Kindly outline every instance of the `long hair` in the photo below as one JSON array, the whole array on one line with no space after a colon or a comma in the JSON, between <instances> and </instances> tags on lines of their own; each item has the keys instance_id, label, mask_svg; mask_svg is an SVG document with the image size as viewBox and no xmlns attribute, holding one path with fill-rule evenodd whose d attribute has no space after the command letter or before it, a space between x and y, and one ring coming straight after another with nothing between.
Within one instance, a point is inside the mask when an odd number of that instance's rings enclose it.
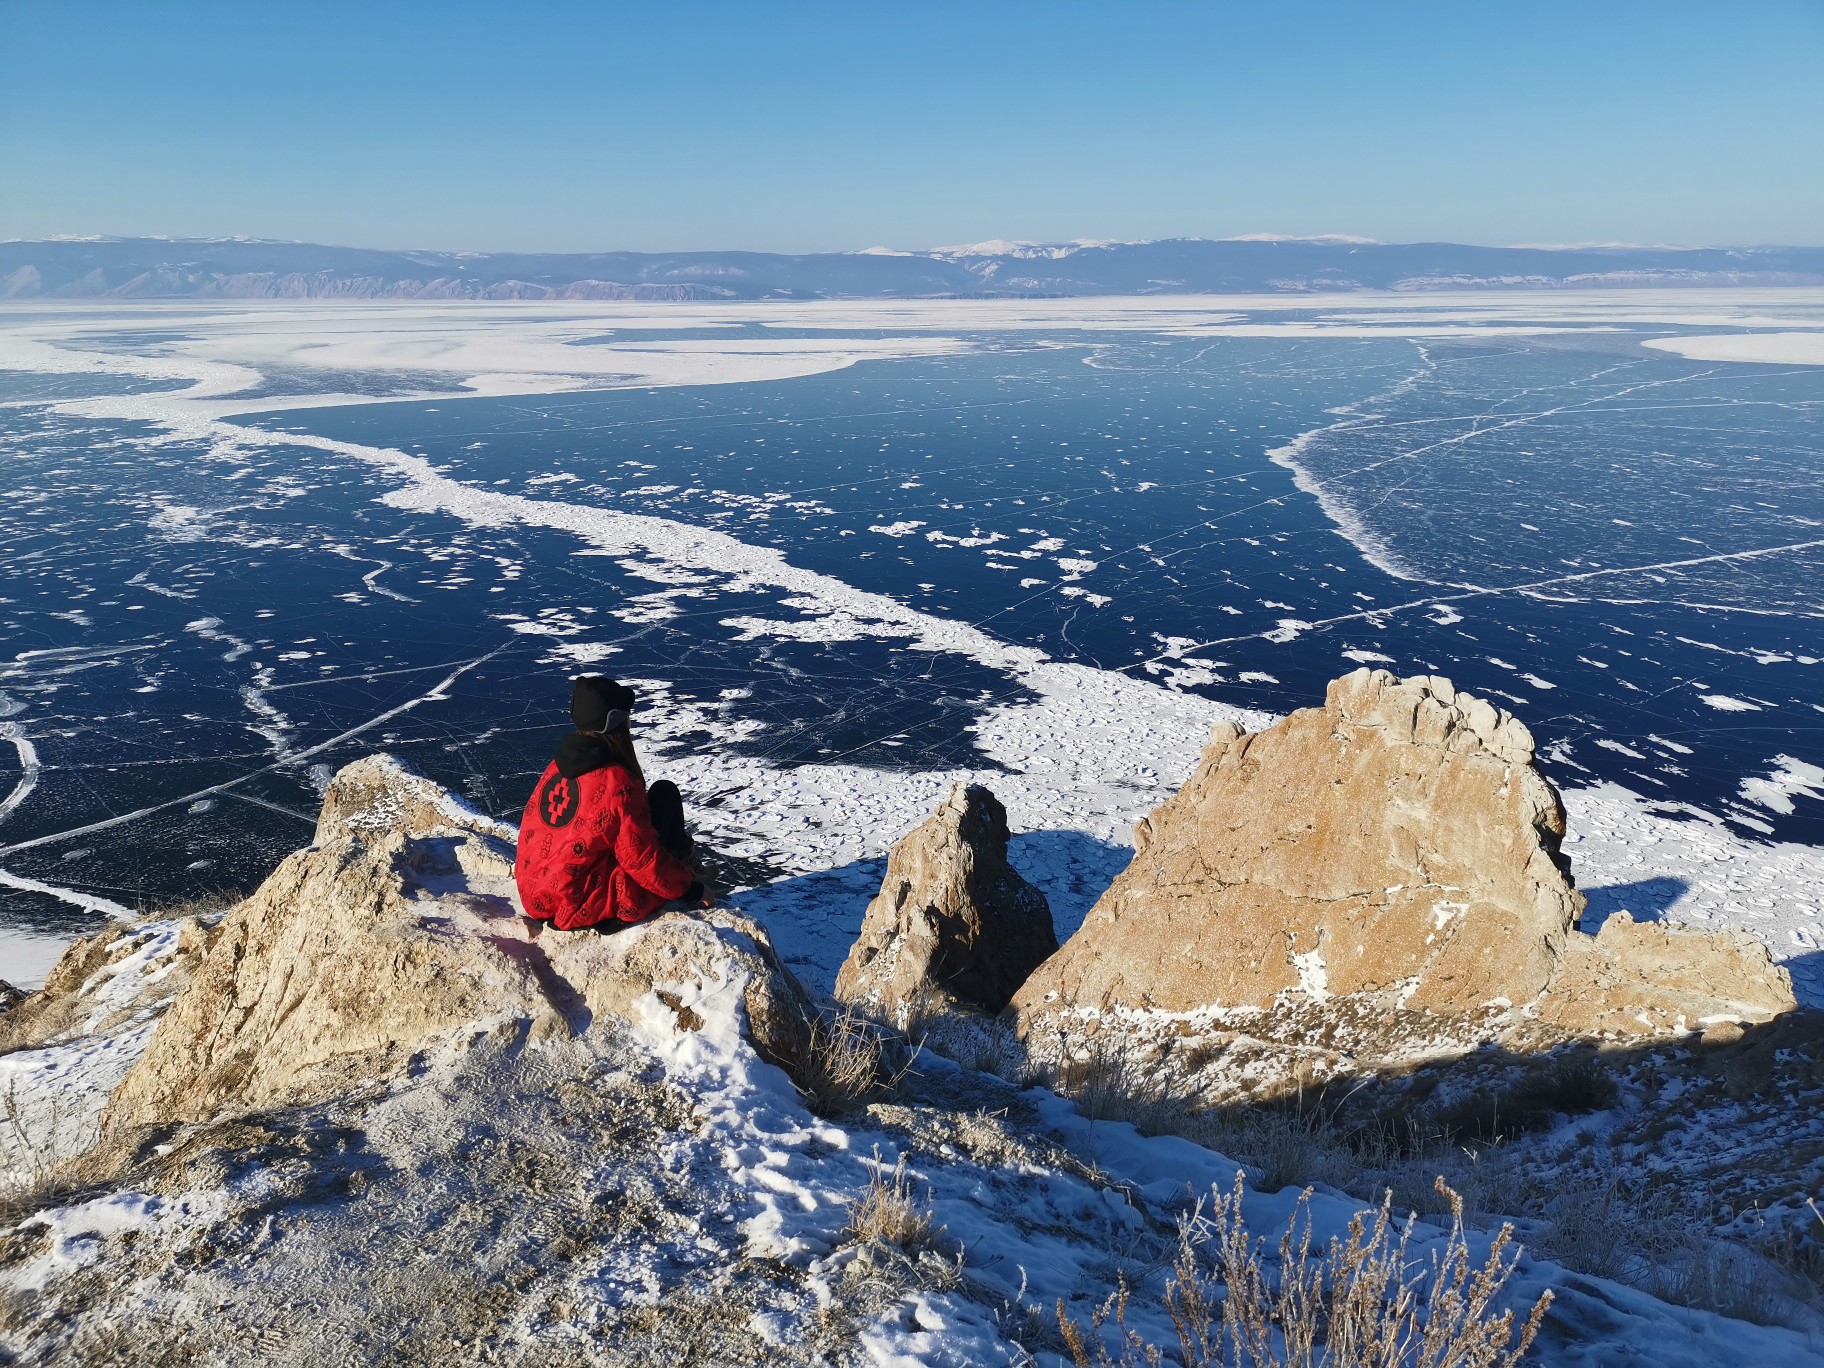
<instances>
[{"instance_id":1,"label":"long hair","mask_svg":"<svg viewBox=\"0 0 1824 1368\"><path fill-rule=\"evenodd\" d=\"M618 762L644 784L644 776L628 726L623 725L610 731L584 733L602 741L614 754Z\"/></svg>"}]
</instances>

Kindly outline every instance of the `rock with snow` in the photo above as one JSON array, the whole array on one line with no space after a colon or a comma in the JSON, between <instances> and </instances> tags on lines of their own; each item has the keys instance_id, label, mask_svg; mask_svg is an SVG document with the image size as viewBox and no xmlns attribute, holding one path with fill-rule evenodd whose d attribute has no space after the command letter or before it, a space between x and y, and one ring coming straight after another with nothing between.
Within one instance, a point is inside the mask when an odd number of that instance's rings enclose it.
<instances>
[{"instance_id":1,"label":"rock with snow","mask_svg":"<svg viewBox=\"0 0 1824 1368\"><path fill-rule=\"evenodd\" d=\"M1472 1034L1545 1024L1560 1035L1638 1034L1686 1030L1717 1016L1760 1022L1795 1006L1786 974L1752 941L1619 923L1596 939L1574 930L1584 904L1559 848L1566 827L1559 795L1533 764L1533 739L1519 720L1435 676L1405 679L1365 667L1331 683L1324 707L1300 710L1258 735L1220 724L1185 788L1137 826L1135 857L1062 950L1030 979L1012 1003L1023 1035L1111 1009L1172 1013L1228 1009L1376 1022L1383 1049L1407 1021L1464 1021Z\"/></svg>"},{"instance_id":2,"label":"rock with snow","mask_svg":"<svg viewBox=\"0 0 1824 1368\"><path fill-rule=\"evenodd\" d=\"M193 916L140 928L126 923L111 923L90 936L79 938L68 946L37 992L21 995L0 1016L0 1054L30 1049L78 1034L104 1033L127 1019L161 1007L181 985L185 971L206 951L212 932L210 924Z\"/></svg>"},{"instance_id":3,"label":"rock with snow","mask_svg":"<svg viewBox=\"0 0 1824 1368\"><path fill-rule=\"evenodd\" d=\"M1235 1182L1235 1160L934 1058L844 1119L813 1115L784 1073L759 1061L755 1042L788 1056L803 1005L752 922L671 915L614 936L529 934L512 909L505 850L485 820L454 816L405 771L368 765L332 794L323 841L221 921L156 921L115 929L73 951L25 1011L58 1039L0 1053L0 1361L19 1364L462 1363L1024 1364L1053 1349L1057 1306L1081 1319L1126 1290L1125 1328L1153 1344L1177 1342L1170 1307L1127 1273L1170 1264L1188 1205ZM1535 1357L1548 1368L1639 1357L1667 1368L1741 1368L1819 1362L1815 1313L1794 1303L1790 1329L1727 1319L1533 1257L1517 1266L1510 1302L1523 1308L1549 1286L1558 1294ZM1730 1128L1748 1130L1788 1169L1786 1195L1808 1193L1802 1102L1786 1135L1764 1123L1768 1074L1818 1078L1817 1024L1796 1016L1690 1054L1664 1098L1685 1120L1699 1099L1709 1106L1675 1148L1631 1143L1663 1185L1668 1161L1740 1165ZM1299 1206L1298 1185L1240 1195L1274 1281L1281 1233L1304 1212L1319 1247L1373 1211L1329 1188ZM91 1156L98 1106L131 1066L116 1118L162 1120L151 1132L117 1128ZM1405 1234L1415 1268L1440 1255L1445 1234L1419 1217ZM1719 1208L1717 1188L1687 1182L1699 1227ZM1758 1204L1766 1175L1740 1176Z\"/></svg>"},{"instance_id":4,"label":"rock with snow","mask_svg":"<svg viewBox=\"0 0 1824 1368\"><path fill-rule=\"evenodd\" d=\"M957 783L931 818L903 838L891 851L881 891L866 910L859 936L836 979L837 998L891 1016L943 1002L998 1013L1037 967L1058 949L1048 900L1007 863L1009 832L1005 808L985 786Z\"/></svg>"},{"instance_id":5,"label":"rock with snow","mask_svg":"<svg viewBox=\"0 0 1824 1368\"><path fill-rule=\"evenodd\" d=\"M517 835L512 828L478 812L438 784L409 770L392 756L382 753L355 760L337 773L323 795L315 836L318 845L352 834L394 831L409 837L442 832L470 832L510 842Z\"/></svg>"},{"instance_id":6,"label":"rock with snow","mask_svg":"<svg viewBox=\"0 0 1824 1368\"><path fill-rule=\"evenodd\" d=\"M0 1053L26 1048L55 1037L75 1020L79 1009L76 999L83 985L108 962L110 949L124 933L124 927L112 925L91 936L78 938L66 948L38 991L9 1002L7 1011L0 1018Z\"/></svg>"},{"instance_id":7,"label":"rock with snow","mask_svg":"<svg viewBox=\"0 0 1824 1368\"><path fill-rule=\"evenodd\" d=\"M1557 853L1565 822L1557 793L1532 765L1532 738L1517 720L1437 679L1400 680L1366 667L1331 683L1324 708L1302 710L1257 735L1220 723L1188 784L1136 828L1136 858L1089 914L1080 932L1020 993L1022 1009L1054 993L1073 1003L1129 1003L1180 1011L1208 1005L1268 1007L1284 997L1308 1001L1376 993L1416 1007L1469 1008L1495 997L1530 1001L1543 989L1583 903Z\"/></svg>"},{"instance_id":8,"label":"rock with snow","mask_svg":"<svg viewBox=\"0 0 1824 1368\"><path fill-rule=\"evenodd\" d=\"M807 1007L758 923L729 913L706 918L672 914L610 936L544 931L520 915L512 878L513 849L493 823L390 760L368 758L344 769L327 790L317 844L286 859L253 895L227 914L140 1058L109 1103L109 1126L198 1121L226 1112L290 1104L339 1094L398 1071L423 1050L480 1034L522 1035L528 1041L567 1039L629 1017L649 994L681 1002L679 989L723 982L742 993L752 1037L762 1052L787 1064L798 1056Z\"/></svg>"}]
</instances>

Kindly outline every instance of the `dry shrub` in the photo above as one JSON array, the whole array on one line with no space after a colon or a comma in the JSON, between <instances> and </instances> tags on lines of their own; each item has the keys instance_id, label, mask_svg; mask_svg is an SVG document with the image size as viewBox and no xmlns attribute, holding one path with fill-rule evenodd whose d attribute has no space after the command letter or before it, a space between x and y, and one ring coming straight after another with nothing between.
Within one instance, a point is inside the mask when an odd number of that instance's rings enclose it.
<instances>
[{"instance_id":1,"label":"dry shrub","mask_svg":"<svg viewBox=\"0 0 1824 1368\"><path fill-rule=\"evenodd\" d=\"M1430 1127L1451 1141L1487 1144L1551 1129L1561 1117L1584 1115L1613 1106L1619 1091L1614 1073L1593 1057L1563 1056L1533 1064L1520 1073L1519 1077L1498 1090L1478 1090L1437 1111Z\"/></svg>"},{"instance_id":2,"label":"dry shrub","mask_svg":"<svg viewBox=\"0 0 1824 1368\"><path fill-rule=\"evenodd\" d=\"M1792 1314L1794 1307L1819 1307L1818 1271L1804 1256L1801 1240L1773 1237L1757 1245L1713 1236L1691 1220L1672 1192L1647 1190L1611 1179L1596 1185L1562 1190L1553 1203L1549 1221L1534 1243L1535 1251L1574 1269L1635 1286L1663 1300L1761 1324L1803 1325L1806 1318Z\"/></svg>"},{"instance_id":3,"label":"dry shrub","mask_svg":"<svg viewBox=\"0 0 1824 1368\"><path fill-rule=\"evenodd\" d=\"M822 1116L837 1116L877 1094L894 1090L911 1069L917 1049L851 1007L832 1015L820 1015L809 1020L806 1048L795 1079L812 1110Z\"/></svg>"},{"instance_id":4,"label":"dry shrub","mask_svg":"<svg viewBox=\"0 0 1824 1368\"><path fill-rule=\"evenodd\" d=\"M1446 1246L1415 1272L1407 1257L1413 1222L1396 1229L1390 1193L1375 1212L1355 1215L1345 1238L1332 1238L1322 1252L1315 1250L1307 1189L1278 1248L1277 1279L1267 1274L1261 1241L1248 1233L1241 1215L1242 1185L1239 1173L1231 1194L1214 1193L1214 1216L1206 1222L1201 1207L1180 1227L1179 1252L1163 1297L1185 1368L1414 1368L1514 1368L1529 1350L1552 1296L1546 1291L1517 1326L1513 1310L1495 1310L1520 1254L1504 1225L1479 1268L1470 1259L1459 1198L1438 1182L1453 1214ZM1076 1368L1160 1368L1166 1353L1126 1326L1129 1291L1124 1282L1083 1328L1057 1303L1060 1330ZM1111 1351L1102 1331L1113 1327L1119 1351Z\"/></svg>"},{"instance_id":5,"label":"dry shrub","mask_svg":"<svg viewBox=\"0 0 1824 1368\"><path fill-rule=\"evenodd\" d=\"M914 1193L903 1153L891 1169L884 1166L876 1149L874 1168L868 1187L853 1205L846 1234L857 1241L880 1240L912 1253L932 1243L933 1233L929 1201Z\"/></svg>"},{"instance_id":6,"label":"dry shrub","mask_svg":"<svg viewBox=\"0 0 1824 1368\"><path fill-rule=\"evenodd\" d=\"M1070 1098L1087 1119L1125 1121L1143 1130L1164 1130L1185 1110L1185 1101L1173 1091L1171 1075L1122 1047L1118 1039L1093 1036L1082 1055L1066 1057L1036 1075L1035 1081L1041 1081Z\"/></svg>"},{"instance_id":7,"label":"dry shrub","mask_svg":"<svg viewBox=\"0 0 1824 1368\"><path fill-rule=\"evenodd\" d=\"M929 992L897 1014L896 1023L906 1038L917 1043L920 1048L948 1058L968 1068L1014 1081L1025 1054L1010 1024L957 1005L951 998Z\"/></svg>"},{"instance_id":8,"label":"dry shrub","mask_svg":"<svg viewBox=\"0 0 1824 1368\"><path fill-rule=\"evenodd\" d=\"M900 1302L914 1287L954 1293L966 1287L966 1251L933 1222L930 1193L914 1187L903 1153L890 1168L875 1150L869 1185L851 1204L844 1239L852 1245L852 1256L840 1266L840 1292L820 1313L820 1320L831 1329L845 1322L853 1325ZM818 1362L836 1362L839 1357L831 1354Z\"/></svg>"},{"instance_id":9,"label":"dry shrub","mask_svg":"<svg viewBox=\"0 0 1824 1368\"><path fill-rule=\"evenodd\" d=\"M173 921L193 916L207 923L213 923L248 897L248 890L228 885L202 888L190 894L164 899L139 900L134 909L141 921Z\"/></svg>"},{"instance_id":10,"label":"dry shrub","mask_svg":"<svg viewBox=\"0 0 1824 1368\"><path fill-rule=\"evenodd\" d=\"M4 1167L0 1169L0 1202L11 1204L26 1199L54 1181L55 1163L54 1150L40 1139L28 1123L15 1085L9 1088L0 1106L0 1122L4 1122L4 1132L0 1134L0 1147L6 1151Z\"/></svg>"},{"instance_id":11,"label":"dry shrub","mask_svg":"<svg viewBox=\"0 0 1824 1368\"><path fill-rule=\"evenodd\" d=\"M1401 1133L1376 1125L1341 1128L1321 1111L1271 1107L1238 1107L1169 1115L1169 1108L1140 1104L1126 1117L1144 1128L1179 1134L1259 1170L1258 1186L1265 1191L1316 1182L1357 1194L1391 1189L1396 1206L1428 1216L1450 1212L1450 1204L1435 1188L1440 1170L1479 1223L1486 1213L1506 1212L1544 1219L1544 1229L1529 1243L1534 1253L1581 1272L1618 1281L1669 1302L1769 1325L1805 1328L1824 1307L1824 1242L1805 1239L1786 1226L1758 1238L1717 1236L1690 1213L1688 1195L1599 1175L1568 1184L1553 1170L1533 1171L1526 1157L1502 1143L1457 1144L1421 1110Z\"/></svg>"},{"instance_id":12,"label":"dry shrub","mask_svg":"<svg viewBox=\"0 0 1824 1368\"><path fill-rule=\"evenodd\" d=\"M1395 1207L1429 1216L1451 1214L1454 1206L1435 1186L1440 1173L1476 1222L1493 1224L1493 1213L1512 1213L1546 1221L1532 1248L1569 1268L1622 1282L1668 1302L1765 1324L1808 1328L1824 1304L1824 1240L1804 1237L1788 1226L1749 1236L1715 1234L1692 1212L1688 1194L1594 1174L1567 1188L1565 1177L1510 1142L1551 1128L1560 1117L1586 1115L1617 1103L1616 1070L1591 1053L1569 1052L1530 1063L1497 1083L1444 1100L1432 1097L1354 1115L1324 1098L1210 1107L1180 1098L1166 1081L1116 1051L1094 1046L1037 1078L1072 1096L1087 1117L1128 1121L1144 1132L1181 1135L1257 1170L1262 1191L1316 1182L1358 1195L1391 1190Z\"/></svg>"},{"instance_id":13,"label":"dry shrub","mask_svg":"<svg viewBox=\"0 0 1824 1368\"><path fill-rule=\"evenodd\" d=\"M53 1096L35 1117L28 1115L14 1082L0 1101L0 1198L0 1224L10 1221L37 1209L81 1185L83 1178L82 1154L94 1140L97 1126L66 1114L60 1097Z\"/></svg>"}]
</instances>

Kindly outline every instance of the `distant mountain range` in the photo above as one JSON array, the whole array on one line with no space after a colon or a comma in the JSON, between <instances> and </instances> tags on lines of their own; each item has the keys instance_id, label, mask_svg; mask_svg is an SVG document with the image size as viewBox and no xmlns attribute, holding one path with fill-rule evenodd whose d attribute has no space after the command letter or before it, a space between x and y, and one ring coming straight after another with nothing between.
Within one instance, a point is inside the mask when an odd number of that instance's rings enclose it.
<instances>
[{"instance_id":1,"label":"distant mountain range","mask_svg":"<svg viewBox=\"0 0 1824 1368\"><path fill-rule=\"evenodd\" d=\"M1684 248L1638 246L1490 247L1445 243L1391 244L1341 236L1296 238L1262 234L1241 238L1047 244L999 241L913 252L885 249L796 255L748 252L522 254L385 251L277 241L103 238L0 242L0 299L191 298L614 299L658 300L1068 296L1359 290L1824 285L1824 247Z\"/></svg>"}]
</instances>

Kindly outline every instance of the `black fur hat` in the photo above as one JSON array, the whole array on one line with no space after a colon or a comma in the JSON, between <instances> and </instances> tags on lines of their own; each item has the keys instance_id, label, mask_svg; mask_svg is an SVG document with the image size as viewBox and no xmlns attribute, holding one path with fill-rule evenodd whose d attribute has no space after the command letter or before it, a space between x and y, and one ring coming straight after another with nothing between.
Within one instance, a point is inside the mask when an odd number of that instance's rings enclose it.
<instances>
[{"instance_id":1,"label":"black fur hat","mask_svg":"<svg viewBox=\"0 0 1824 1368\"><path fill-rule=\"evenodd\" d=\"M571 705L571 714L574 725L580 731L604 732L626 725L636 701L635 692L607 676L581 676L574 681Z\"/></svg>"}]
</instances>

